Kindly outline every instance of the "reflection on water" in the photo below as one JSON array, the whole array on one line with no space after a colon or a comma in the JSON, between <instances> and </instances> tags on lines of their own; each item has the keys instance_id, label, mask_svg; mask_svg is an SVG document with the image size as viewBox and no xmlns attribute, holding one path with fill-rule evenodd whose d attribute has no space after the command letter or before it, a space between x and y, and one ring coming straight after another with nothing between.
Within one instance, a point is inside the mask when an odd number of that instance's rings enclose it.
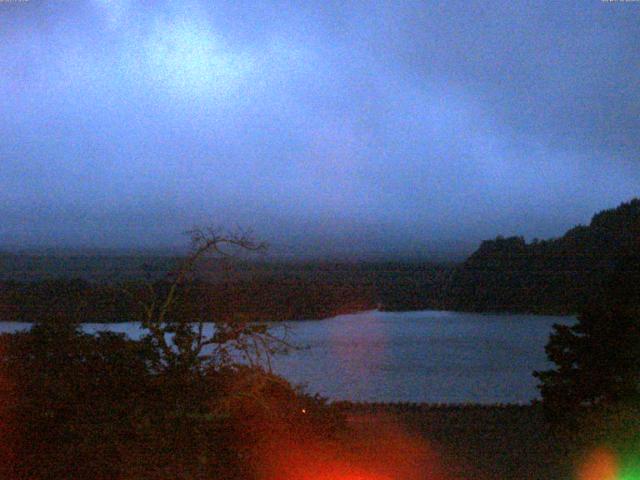
<instances>
[{"instance_id":1,"label":"reflection on water","mask_svg":"<svg viewBox=\"0 0 640 480\"><path fill-rule=\"evenodd\" d=\"M360 401L459 402L527 402L537 397L536 382L530 372L548 367L544 350L553 323L573 323L573 317L555 317L528 315L499 315L430 311L394 313L373 311L316 321L285 322L291 327L290 338L295 345L307 347L275 358L273 364L275 371L297 384L306 384L308 393L319 393L332 399L346 399ZM105 326L109 330L126 333L135 339L142 333L137 323L122 323ZM28 328L28 324L0 323L0 332ZM101 324L85 324L84 331L93 332L106 328Z\"/></svg>"}]
</instances>

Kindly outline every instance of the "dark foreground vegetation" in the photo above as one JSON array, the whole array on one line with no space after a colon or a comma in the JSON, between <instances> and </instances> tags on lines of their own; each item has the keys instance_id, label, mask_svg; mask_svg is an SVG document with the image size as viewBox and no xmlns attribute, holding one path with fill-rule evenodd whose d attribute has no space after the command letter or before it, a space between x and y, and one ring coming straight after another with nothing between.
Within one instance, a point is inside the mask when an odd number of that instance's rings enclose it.
<instances>
[{"instance_id":1,"label":"dark foreground vegetation","mask_svg":"<svg viewBox=\"0 0 640 480\"><path fill-rule=\"evenodd\" d=\"M319 437L332 442L343 424L337 413L320 399L300 394L285 381L263 369L270 355L287 346L282 340L271 335L267 326L233 318L219 318L211 335L203 334L203 317L200 310L185 311L178 299L194 273L196 263L209 253L222 253L223 246L258 252L263 246L244 236L222 236L198 230L193 232L193 250L158 290L152 284L138 300L137 318L147 333L136 341L115 333L85 334L70 320L64 309L50 308L46 322L35 324L30 331L0 335L0 478L11 480L64 479L258 479L273 451L273 439Z\"/></svg>"},{"instance_id":2,"label":"dark foreground vegetation","mask_svg":"<svg viewBox=\"0 0 640 480\"><path fill-rule=\"evenodd\" d=\"M599 382L578 384L568 381L566 389L533 405L328 404L321 398L308 396L258 366L237 365L223 351L236 343L240 349L244 339L257 339L262 332L229 331L212 341L220 354L196 359L197 344L186 341L192 334L173 325L183 348L169 353L153 334L134 342L112 332L89 336L70 324L51 321L26 332L0 336L0 478L10 480L105 479L261 479L286 480L344 478L327 476L323 463L341 459L333 469L371 468L397 477L362 476L357 478L443 479L560 480L615 477L578 476L588 466L590 455L606 452L628 475L614 478L635 478L640 458L640 408L636 366L634 383L628 383L633 372L621 364L598 367L594 353L611 353L587 348L581 349L584 362L591 360L591 371L583 367L585 377L607 368L606 390ZM621 392L616 378L636 387L623 395L605 396L601 392ZM295 475L316 467L318 477ZM560 364L559 377L567 373Z\"/></svg>"},{"instance_id":3,"label":"dark foreground vegetation","mask_svg":"<svg viewBox=\"0 0 640 480\"><path fill-rule=\"evenodd\" d=\"M300 394L285 381L257 367L240 366L221 361L199 361L185 357L168 360L151 338L135 343L111 332L93 336L81 333L73 326L50 323L35 326L31 331L3 336L0 343L2 350L0 365L0 425L2 432L0 478L9 480L66 479L251 479L257 477L272 437L306 437L312 434L331 440L336 437L342 424L338 413L319 399Z\"/></svg>"},{"instance_id":4,"label":"dark foreground vegetation","mask_svg":"<svg viewBox=\"0 0 640 480\"><path fill-rule=\"evenodd\" d=\"M202 262L179 301L186 310L205 307L216 318L232 314L258 320L318 319L340 314L377 308L390 311L432 309L560 314L575 314L615 277L625 277L627 286L640 283L640 200L635 199L616 208L596 214L589 225L575 227L559 238L528 243L521 237L498 238L485 242L461 265L420 262L277 262L210 259ZM143 295L149 284L158 289L168 288L166 274L182 261L182 257L142 256L48 256L0 254L0 321L42 321L52 309L65 314L73 321L114 322L131 320L138 295ZM131 296L122 295L123 290L131 291Z\"/></svg>"},{"instance_id":5,"label":"dark foreground vegetation","mask_svg":"<svg viewBox=\"0 0 640 480\"><path fill-rule=\"evenodd\" d=\"M321 464L338 459L355 463L340 467L350 471L360 465L408 480L429 479L564 480L601 477L577 476L593 452L612 452L629 472L640 457L640 409L637 404L593 411L580 418L574 408L569 416L551 421L543 404L521 405L332 404L304 394L262 369L217 361L190 363L186 357L168 362L151 338L136 343L113 333L90 336L69 325L50 322L26 332L2 336L0 370L0 435L0 478L9 480L106 479L239 479L308 480L351 477L329 477ZM315 468L318 476L295 476ZM374 475L356 478L382 478Z\"/></svg>"}]
</instances>

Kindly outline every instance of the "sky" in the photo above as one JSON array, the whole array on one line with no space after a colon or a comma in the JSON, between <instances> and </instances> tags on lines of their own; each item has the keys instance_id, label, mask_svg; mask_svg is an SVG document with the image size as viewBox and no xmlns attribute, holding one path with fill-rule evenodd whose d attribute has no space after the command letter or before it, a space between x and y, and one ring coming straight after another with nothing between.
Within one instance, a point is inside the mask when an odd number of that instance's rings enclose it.
<instances>
[{"instance_id":1,"label":"sky","mask_svg":"<svg viewBox=\"0 0 640 480\"><path fill-rule=\"evenodd\" d=\"M483 239L513 235L542 238L557 237L576 224L588 223L592 215L640 194L640 2L587 0L310 1L258 1L9 0L0 3L0 245L137 248L175 246L186 242L183 232L195 225L252 230L255 236L270 243L274 253L290 255L418 255L447 251L470 251Z\"/></svg>"}]
</instances>

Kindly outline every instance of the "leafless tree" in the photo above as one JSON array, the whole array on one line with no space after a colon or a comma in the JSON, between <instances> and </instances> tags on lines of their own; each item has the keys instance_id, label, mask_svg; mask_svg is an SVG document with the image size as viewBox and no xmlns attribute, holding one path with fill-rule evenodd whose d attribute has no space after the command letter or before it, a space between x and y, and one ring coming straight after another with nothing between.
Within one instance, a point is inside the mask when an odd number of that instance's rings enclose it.
<instances>
[{"instance_id":1,"label":"leafless tree","mask_svg":"<svg viewBox=\"0 0 640 480\"><path fill-rule=\"evenodd\" d=\"M262 253L267 249L267 245L254 239L251 232L239 231L232 233L223 233L211 228L195 228L187 232L191 240L191 248L189 253L168 276L168 284L162 290L150 281L146 283L146 293L137 300L142 313L141 324L148 333L146 337L156 353L153 367L158 370L167 369L195 369L203 367L218 368L229 365L241 359L252 366L259 365L271 371L271 356L292 346L287 342L287 331L283 326L277 336L268 324L248 321L240 316L213 319L212 333L205 333L205 318L201 315L183 317L172 313L183 288L196 278L198 264L205 256L233 257L242 252Z\"/></svg>"}]
</instances>

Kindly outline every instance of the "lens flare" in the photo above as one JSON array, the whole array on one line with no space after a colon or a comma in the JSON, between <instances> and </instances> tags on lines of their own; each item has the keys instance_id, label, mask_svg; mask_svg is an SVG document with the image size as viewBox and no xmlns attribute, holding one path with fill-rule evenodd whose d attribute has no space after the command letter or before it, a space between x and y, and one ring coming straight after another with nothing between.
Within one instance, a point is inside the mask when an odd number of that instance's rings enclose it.
<instances>
[{"instance_id":1,"label":"lens flare","mask_svg":"<svg viewBox=\"0 0 640 480\"><path fill-rule=\"evenodd\" d=\"M619 475L618 480L640 480L640 451L632 458L628 458L623 461L621 466Z\"/></svg>"},{"instance_id":2,"label":"lens flare","mask_svg":"<svg viewBox=\"0 0 640 480\"><path fill-rule=\"evenodd\" d=\"M590 452L578 471L578 480L617 480L618 465L616 456L612 451L603 447Z\"/></svg>"},{"instance_id":3,"label":"lens flare","mask_svg":"<svg viewBox=\"0 0 640 480\"><path fill-rule=\"evenodd\" d=\"M640 480L640 452L633 451L622 454L618 454L610 448L605 447L601 447L594 450L588 454L578 470L577 480Z\"/></svg>"},{"instance_id":4,"label":"lens flare","mask_svg":"<svg viewBox=\"0 0 640 480\"><path fill-rule=\"evenodd\" d=\"M398 421L390 417L364 416L353 422L347 438L329 441L315 437L313 433L295 438L272 435L262 449L262 457L258 466L259 478L263 480L442 480L449 478L440 464L440 458L433 449L420 438L406 432Z\"/></svg>"}]
</instances>

